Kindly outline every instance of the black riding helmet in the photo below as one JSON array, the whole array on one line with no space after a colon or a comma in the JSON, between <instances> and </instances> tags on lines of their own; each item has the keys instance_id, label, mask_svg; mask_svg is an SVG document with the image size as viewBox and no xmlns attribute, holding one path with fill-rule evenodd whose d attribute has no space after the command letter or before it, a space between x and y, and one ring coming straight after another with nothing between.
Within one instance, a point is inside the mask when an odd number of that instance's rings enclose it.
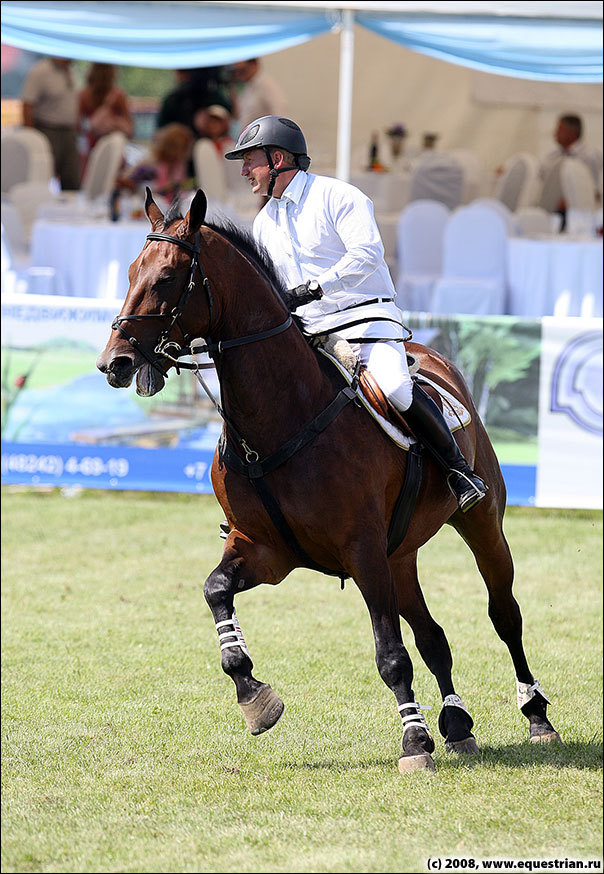
<instances>
[{"instance_id":1,"label":"black riding helmet","mask_svg":"<svg viewBox=\"0 0 604 874\"><path fill-rule=\"evenodd\" d=\"M271 196L277 175L293 168L275 169L269 149L271 147L281 148L294 155L297 168L304 171L308 170L311 160L307 153L307 148L305 139L301 129L297 124L289 119L277 116L264 116L253 121L242 131L234 148L225 153L224 157L228 160L234 160L241 159L246 152L259 148L264 150L271 173L271 181L267 195Z\"/></svg>"}]
</instances>

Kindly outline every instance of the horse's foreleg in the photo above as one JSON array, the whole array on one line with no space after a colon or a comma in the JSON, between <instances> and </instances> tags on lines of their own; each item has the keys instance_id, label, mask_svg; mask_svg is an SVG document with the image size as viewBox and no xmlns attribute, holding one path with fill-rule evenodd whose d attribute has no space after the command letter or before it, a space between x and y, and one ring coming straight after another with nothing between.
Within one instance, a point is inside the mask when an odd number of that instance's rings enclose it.
<instances>
[{"instance_id":1,"label":"horse's foreleg","mask_svg":"<svg viewBox=\"0 0 604 874\"><path fill-rule=\"evenodd\" d=\"M384 556L371 562L371 550L364 543L360 547L362 554L361 562L351 573L363 596L369 610L374 636L377 668L382 679L394 694L403 725L403 736L402 741L403 755L399 761L399 770L403 772L419 769L435 769L431 754L434 749L434 742L412 688L413 670L411 660L402 640L396 596L388 563Z\"/></svg>"},{"instance_id":2,"label":"horse's foreleg","mask_svg":"<svg viewBox=\"0 0 604 874\"><path fill-rule=\"evenodd\" d=\"M279 720L284 708L283 703L270 686L255 679L252 674L253 663L234 610L234 594L251 588L263 581L258 578L258 568L250 558L227 548L219 565L209 576L204 585L204 595L214 617L221 651L221 665L223 670L233 681L236 687L237 699L251 733L257 735L271 728Z\"/></svg>"},{"instance_id":3,"label":"horse's foreleg","mask_svg":"<svg viewBox=\"0 0 604 874\"><path fill-rule=\"evenodd\" d=\"M420 588L417 572L417 552L397 558L391 558L392 573L396 583L399 612L412 629L416 645L423 660L436 679L443 699L443 706L439 716L439 729L445 740L446 750L473 755L479 751L472 733L473 721L469 712L455 691L452 679L452 658L450 648L443 629L433 618L429 611Z\"/></svg>"},{"instance_id":4,"label":"horse's foreleg","mask_svg":"<svg viewBox=\"0 0 604 874\"><path fill-rule=\"evenodd\" d=\"M508 648L515 669L517 684L517 703L520 710L529 720L530 741L536 742L559 741L560 738L547 717L547 706L549 702L540 688L529 667L522 643L522 618L519 606L512 593L514 571L512 557L497 514L493 510L489 513L486 505L483 512L477 509L474 514L462 515L457 513L452 521L454 526L471 548L480 572L486 584L489 598L489 616L498 635Z\"/></svg>"}]
</instances>

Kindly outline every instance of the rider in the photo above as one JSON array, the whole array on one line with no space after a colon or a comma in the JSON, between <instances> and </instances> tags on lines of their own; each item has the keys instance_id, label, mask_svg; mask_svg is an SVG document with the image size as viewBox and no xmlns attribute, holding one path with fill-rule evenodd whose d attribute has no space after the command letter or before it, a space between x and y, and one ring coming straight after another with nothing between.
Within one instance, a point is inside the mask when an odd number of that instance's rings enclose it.
<instances>
[{"instance_id":1,"label":"rider","mask_svg":"<svg viewBox=\"0 0 604 874\"><path fill-rule=\"evenodd\" d=\"M357 188L337 179L307 173L310 163L303 131L295 122L278 116L264 116L250 123L240 135L235 147L224 154L227 160L243 159L241 174L250 181L253 193L270 198L254 220L253 235L267 250L290 287L286 302L301 318L309 334L336 332L346 338L383 339L387 342L364 342L353 347L390 401L447 474L447 481L464 513L484 498L487 487L464 459L437 405L410 376L403 339L402 314L394 303L395 291L384 257L384 252L371 201ZM354 327L340 328L354 321Z\"/></svg>"}]
</instances>

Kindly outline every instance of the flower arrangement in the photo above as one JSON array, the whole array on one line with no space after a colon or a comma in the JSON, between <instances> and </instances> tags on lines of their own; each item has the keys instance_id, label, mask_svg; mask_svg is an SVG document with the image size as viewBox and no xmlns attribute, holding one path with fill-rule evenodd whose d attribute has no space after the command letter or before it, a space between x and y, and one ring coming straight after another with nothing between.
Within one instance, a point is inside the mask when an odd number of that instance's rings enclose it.
<instances>
[{"instance_id":1,"label":"flower arrangement","mask_svg":"<svg viewBox=\"0 0 604 874\"><path fill-rule=\"evenodd\" d=\"M402 139L407 136L407 130L405 126L400 123L396 123L386 130L387 135L392 138L398 138Z\"/></svg>"},{"instance_id":2,"label":"flower arrangement","mask_svg":"<svg viewBox=\"0 0 604 874\"><path fill-rule=\"evenodd\" d=\"M401 155L403 150L403 142L407 135L407 130L405 126L399 122L390 126L386 131L386 133L390 140L390 146L392 158L395 159Z\"/></svg>"}]
</instances>

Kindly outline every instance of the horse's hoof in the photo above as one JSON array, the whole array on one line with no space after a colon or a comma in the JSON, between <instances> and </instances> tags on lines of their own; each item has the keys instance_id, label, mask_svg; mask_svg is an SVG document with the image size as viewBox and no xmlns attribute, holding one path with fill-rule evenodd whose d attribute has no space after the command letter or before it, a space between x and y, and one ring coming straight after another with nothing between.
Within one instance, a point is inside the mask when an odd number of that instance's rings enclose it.
<instances>
[{"instance_id":1,"label":"horse's hoof","mask_svg":"<svg viewBox=\"0 0 604 874\"><path fill-rule=\"evenodd\" d=\"M255 698L247 704L240 704L247 725L252 735L258 735L272 728L280 718L284 710L284 703L268 684L263 684Z\"/></svg>"},{"instance_id":2,"label":"horse's hoof","mask_svg":"<svg viewBox=\"0 0 604 874\"><path fill-rule=\"evenodd\" d=\"M470 735L468 738L458 741L445 741L445 748L448 752L452 752L467 755L475 755L479 754L479 749L474 737Z\"/></svg>"},{"instance_id":3,"label":"horse's hoof","mask_svg":"<svg viewBox=\"0 0 604 874\"><path fill-rule=\"evenodd\" d=\"M433 759L427 752L423 754L417 755L404 756L399 759L398 766L399 772L404 773L417 770L423 770L434 771L435 767Z\"/></svg>"},{"instance_id":4,"label":"horse's hoof","mask_svg":"<svg viewBox=\"0 0 604 874\"><path fill-rule=\"evenodd\" d=\"M562 743L562 740L559 734L554 730L546 733L533 735L529 738L531 743Z\"/></svg>"}]
</instances>

